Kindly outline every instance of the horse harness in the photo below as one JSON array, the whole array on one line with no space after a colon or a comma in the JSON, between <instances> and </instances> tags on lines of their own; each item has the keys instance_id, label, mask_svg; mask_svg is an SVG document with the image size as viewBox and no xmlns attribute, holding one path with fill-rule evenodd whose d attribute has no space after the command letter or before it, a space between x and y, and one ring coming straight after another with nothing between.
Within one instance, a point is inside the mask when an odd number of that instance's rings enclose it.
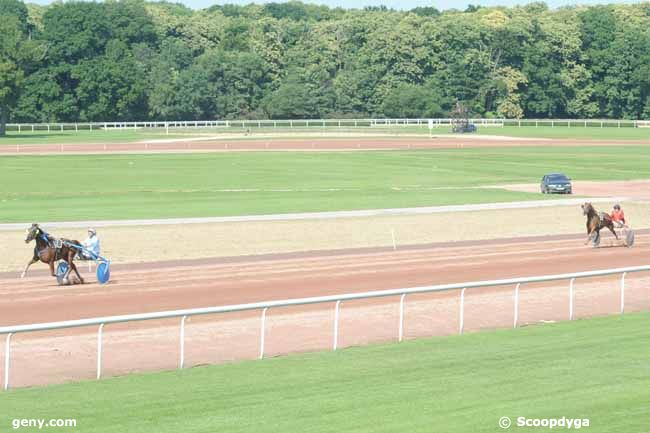
<instances>
[{"instance_id":1,"label":"horse harness","mask_svg":"<svg viewBox=\"0 0 650 433\"><path fill-rule=\"evenodd\" d=\"M58 239L50 236L46 233L41 231L40 235L41 239L45 241L48 247L55 251L55 261L63 259L62 254L62 250L64 243L63 239ZM38 252L40 257L41 251Z\"/></svg>"}]
</instances>

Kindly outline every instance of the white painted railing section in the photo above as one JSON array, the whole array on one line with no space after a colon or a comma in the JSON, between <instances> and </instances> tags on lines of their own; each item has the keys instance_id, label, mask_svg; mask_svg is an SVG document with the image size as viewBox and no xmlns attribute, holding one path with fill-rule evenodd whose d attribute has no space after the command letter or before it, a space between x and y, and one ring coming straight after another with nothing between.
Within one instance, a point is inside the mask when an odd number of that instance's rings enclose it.
<instances>
[{"instance_id":1,"label":"white painted railing section","mask_svg":"<svg viewBox=\"0 0 650 433\"><path fill-rule=\"evenodd\" d=\"M303 298L214 307L104 317L56 322L0 327L0 335L6 335L4 369L4 390L9 389L10 377L11 336L17 333L63 329L92 326L98 326L97 337L97 379L101 378L102 368L103 328L109 324L181 317L180 328L180 353L179 368L183 368L185 359L185 327L186 319L192 316L256 310L261 310L259 358L265 357L266 319L268 309L311 304L335 303L333 337L333 350L337 350L339 339L339 319L341 302L345 301L395 296L400 296L399 305L398 341L402 341L404 336L404 305L406 296L410 294L438 292L460 290L459 317L459 335L464 332L465 294L468 289L487 287L514 285L514 327L517 327L519 314L519 292L522 284L565 280L569 280L569 309L568 320L574 320L574 283L575 279L621 274L620 287L620 313L623 314L625 309L625 276L630 273L650 271L650 265L609 269L585 272L471 282L365 292L327 296Z\"/></svg>"},{"instance_id":2,"label":"white painted railing section","mask_svg":"<svg viewBox=\"0 0 650 433\"><path fill-rule=\"evenodd\" d=\"M430 127L435 128L451 125L454 120L450 118L379 118L375 119L281 119L247 120L184 120L162 121L86 122L67 123L63 122L49 123L7 123L7 130L19 133L30 132L68 132L122 130L155 129L189 129L224 128L228 129L273 128L321 128L325 127L352 128L417 127ZM614 127L620 128L624 127L645 128L650 127L650 120L600 119L510 119L500 118L494 119L474 118L468 120L479 127L527 126L542 127L597 127L601 128Z\"/></svg>"}]
</instances>

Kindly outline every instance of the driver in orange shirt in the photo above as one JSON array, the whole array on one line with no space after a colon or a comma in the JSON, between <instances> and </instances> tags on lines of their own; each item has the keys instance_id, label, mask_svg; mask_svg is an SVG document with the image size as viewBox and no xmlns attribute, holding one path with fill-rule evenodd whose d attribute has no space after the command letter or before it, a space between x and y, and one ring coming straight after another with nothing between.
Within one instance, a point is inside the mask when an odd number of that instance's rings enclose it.
<instances>
[{"instance_id":1,"label":"driver in orange shirt","mask_svg":"<svg viewBox=\"0 0 650 433\"><path fill-rule=\"evenodd\" d=\"M619 204L615 204L612 212L610 216L612 220L614 223L615 227L620 228L625 227L626 224L624 212L621 208Z\"/></svg>"}]
</instances>

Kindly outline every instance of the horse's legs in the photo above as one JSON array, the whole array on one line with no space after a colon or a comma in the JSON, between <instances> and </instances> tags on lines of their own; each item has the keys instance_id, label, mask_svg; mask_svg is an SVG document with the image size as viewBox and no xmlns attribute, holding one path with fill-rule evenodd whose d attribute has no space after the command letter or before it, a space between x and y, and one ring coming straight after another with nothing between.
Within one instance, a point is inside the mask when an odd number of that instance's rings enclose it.
<instances>
[{"instance_id":1,"label":"horse's legs","mask_svg":"<svg viewBox=\"0 0 650 433\"><path fill-rule=\"evenodd\" d=\"M71 262L70 263L70 267L76 274L82 284L84 283L84 279L83 279L78 271L78 270L75 264Z\"/></svg>"},{"instance_id":2,"label":"horse's legs","mask_svg":"<svg viewBox=\"0 0 650 433\"><path fill-rule=\"evenodd\" d=\"M39 258L37 257L33 257L28 263L25 267L21 275L21 278L24 278L29 267L33 264L39 261Z\"/></svg>"},{"instance_id":3,"label":"horse's legs","mask_svg":"<svg viewBox=\"0 0 650 433\"><path fill-rule=\"evenodd\" d=\"M609 223L611 224L607 225L608 229L612 232L617 240L619 240L617 233L615 231L613 223Z\"/></svg>"},{"instance_id":4,"label":"horse's legs","mask_svg":"<svg viewBox=\"0 0 650 433\"><path fill-rule=\"evenodd\" d=\"M56 277L55 269L54 268L55 261L53 260L52 260L48 262L50 269L51 276Z\"/></svg>"},{"instance_id":5,"label":"horse's legs","mask_svg":"<svg viewBox=\"0 0 650 433\"><path fill-rule=\"evenodd\" d=\"M71 271L74 270L75 273L79 279L82 284L84 283L84 279L83 279L78 271L76 266L73 262L74 256L76 255L76 251L71 249L68 252L68 260L67 260L69 265L68 270L65 277L66 279L68 278Z\"/></svg>"}]
</instances>

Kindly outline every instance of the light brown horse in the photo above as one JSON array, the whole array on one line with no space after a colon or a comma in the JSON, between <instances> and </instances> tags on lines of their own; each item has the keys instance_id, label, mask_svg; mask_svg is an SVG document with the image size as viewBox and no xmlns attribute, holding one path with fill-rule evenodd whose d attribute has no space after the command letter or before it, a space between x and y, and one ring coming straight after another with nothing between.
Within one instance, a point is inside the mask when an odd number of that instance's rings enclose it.
<instances>
[{"instance_id":1,"label":"light brown horse","mask_svg":"<svg viewBox=\"0 0 650 433\"><path fill-rule=\"evenodd\" d=\"M63 260L69 264L68 269L62 279L66 281L71 271L74 271L82 284L84 281L73 262L74 258L80 250L81 247L75 249L75 245L80 245L79 241L74 240L62 239L58 240L48 234L41 229L38 224L33 224L27 231L27 235L25 239L25 243L30 243L33 239L36 243L33 257L26 266L21 276L22 279L31 265L40 261L49 265L51 275L56 277L54 266L56 261Z\"/></svg>"},{"instance_id":2,"label":"light brown horse","mask_svg":"<svg viewBox=\"0 0 650 433\"><path fill-rule=\"evenodd\" d=\"M586 202L581 206L584 214L587 218L586 225L588 237L584 245L588 244L592 237L594 237L594 243L596 246L599 242L600 234L600 229L607 228L613 233L618 241L618 236L615 231L613 222L610 216L604 212L597 212L590 202Z\"/></svg>"}]
</instances>

